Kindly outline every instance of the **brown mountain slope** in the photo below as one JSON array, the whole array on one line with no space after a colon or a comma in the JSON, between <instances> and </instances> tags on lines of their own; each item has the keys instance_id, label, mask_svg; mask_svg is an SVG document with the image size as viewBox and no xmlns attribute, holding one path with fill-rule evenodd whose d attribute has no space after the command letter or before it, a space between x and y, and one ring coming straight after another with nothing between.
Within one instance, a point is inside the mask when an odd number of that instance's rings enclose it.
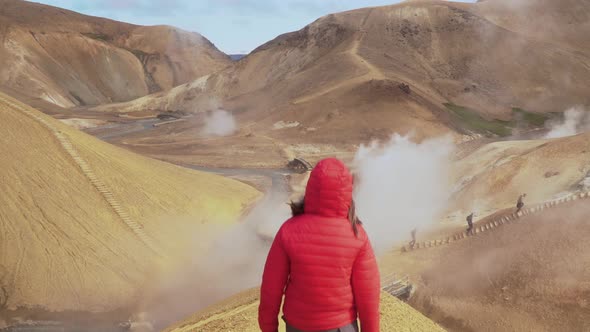
<instances>
[{"instance_id":1,"label":"brown mountain slope","mask_svg":"<svg viewBox=\"0 0 590 332\"><path fill-rule=\"evenodd\" d=\"M387 136L394 132L406 133L412 131L419 137L438 135L449 131L469 134L473 132L509 134L513 125L491 119L513 119L513 106L533 112L561 111L570 105L590 103L586 81L590 78L590 59L587 55L554 43L509 30L487 19L480 11L482 5L436 1L413 1L391 6L355 10L326 16L299 31L281 36L260 47L233 67L165 93L155 94L127 103L98 108L109 111L181 110L196 112L213 109L220 105L234 112L242 129L233 137L224 140L225 145L259 144L246 136L250 133L272 139L280 146L298 143L322 143L330 145L327 149L346 150L352 145ZM187 132L177 128L186 143L194 138L194 130ZM566 18L577 14L570 9L555 13ZM162 142L163 138L152 132L147 142ZM280 121L294 123L292 128L276 129ZM539 121L525 125L539 126ZM590 33L583 24L580 29ZM132 146L134 140L126 140Z\"/></svg>"},{"instance_id":2,"label":"brown mountain slope","mask_svg":"<svg viewBox=\"0 0 590 332\"><path fill-rule=\"evenodd\" d=\"M418 290L410 302L412 306L450 331L588 331L590 327L590 313L588 309L589 283L590 246L587 240L590 230L588 201L584 200L571 203L520 218L517 222L510 223L449 245L404 253L391 253L381 261L381 269L409 273Z\"/></svg>"},{"instance_id":3,"label":"brown mountain slope","mask_svg":"<svg viewBox=\"0 0 590 332\"><path fill-rule=\"evenodd\" d=\"M514 206L518 196L523 193L527 193L527 202L541 202L551 199L560 194L580 190L584 179L590 175L590 134L583 134L575 136L548 140L506 141L487 144L457 162L454 169L455 177L452 181L458 185L453 200L455 209L466 211L470 210L483 211L491 209L493 211Z\"/></svg>"},{"instance_id":4,"label":"brown mountain slope","mask_svg":"<svg viewBox=\"0 0 590 332\"><path fill-rule=\"evenodd\" d=\"M0 180L3 190L0 200L0 317L6 320L17 307L34 311L106 311L129 307L135 303L158 273L166 273L161 268L175 266L188 257L198 259L200 245L206 245L214 232L232 224L259 195L254 189L239 182L182 168L136 155L112 146L71 128L4 95L0 95L0 129L2 136L0 147ZM18 315L26 318L22 311Z\"/></svg>"},{"instance_id":5,"label":"brown mountain slope","mask_svg":"<svg viewBox=\"0 0 590 332\"><path fill-rule=\"evenodd\" d=\"M528 36L547 41L590 55L590 40L586 37L590 26L590 0L563 0L559 1L543 0L487 0L479 3L476 7L476 11L491 21L510 30L520 32Z\"/></svg>"},{"instance_id":6,"label":"brown mountain slope","mask_svg":"<svg viewBox=\"0 0 590 332\"><path fill-rule=\"evenodd\" d=\"M161 90L165 90L222 69L230 64L230 59L201 35L166 26L143 27L80 14L62 9L20 0L0 0L0 84L23 92L32 97L40 97L60 106L93 105L134 99Z\"/></svg>"},{"instance_id":7,"label":"brown mountain slope","mask_svg":"<svg viewBox=\"0 0 590 332\"><path fill-rule=\"evenodd\" d=\"M199 312L184 321L166 329L167 332L180 332L205 331L216 332L229 331L252 332L259 331L257 319L260 288L255 288L236 295L220 303ZM404 303L386 293L381 294L381 331L407 332L412 331L444 331L443 329ZM280 330L284 329L284 325L281 319L280 324Z\"/></svg>"}]
</instances>

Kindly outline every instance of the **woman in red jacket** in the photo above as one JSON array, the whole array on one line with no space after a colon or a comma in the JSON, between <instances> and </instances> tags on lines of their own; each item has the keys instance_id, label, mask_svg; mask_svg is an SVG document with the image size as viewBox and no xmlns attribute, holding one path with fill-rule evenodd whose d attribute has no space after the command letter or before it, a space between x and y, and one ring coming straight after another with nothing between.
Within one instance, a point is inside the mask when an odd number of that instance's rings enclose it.
<instances>
[{"instance_id":1,"label":"woman in red jacket","mask_svg":"<svg viewBox=\"0 0 590 332\"><path fill-rule=\"evenodd\" d=\"M360 319L362 332L379 332L379 310L380 280L376 260L367 235L355 216L352 198L353 178L344 164L336 159L326 159L319 162L310 175L303 204L292 206L294 216L283 224L275 238L267 258L262 281L259 314L259 324L262 332L277 332L280 306L284 294L283 312L288 331L358 331L357 318Z\"/></svg>"}]
</instances>

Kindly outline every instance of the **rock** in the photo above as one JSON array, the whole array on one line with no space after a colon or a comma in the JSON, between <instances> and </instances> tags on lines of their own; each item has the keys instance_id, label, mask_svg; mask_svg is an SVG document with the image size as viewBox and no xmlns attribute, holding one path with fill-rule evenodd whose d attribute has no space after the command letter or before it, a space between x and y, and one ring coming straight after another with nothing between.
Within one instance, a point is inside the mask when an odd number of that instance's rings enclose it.
<instances>
[{"instance_id":1,"label":"rock","mask_svg":"<svg viewBox=\"0 0 590 332\"><path fill-rule=\"evenodd\" d=\"M559 175L560 173L561 172L553 171L550 171L546 172L544 176L546 177L544 178L548 178Z\"/></svg>"},{"instance_id":2,"label":"rock","mask_svg":"<svg viewBox=\"0 0 590 332\"><path fill-rule=\"evenodd\" d=\"M400 83L398 86L404 93L409 94L411 93L411 89L409 85L405 83Z\"/></svg>"}]
</instances>

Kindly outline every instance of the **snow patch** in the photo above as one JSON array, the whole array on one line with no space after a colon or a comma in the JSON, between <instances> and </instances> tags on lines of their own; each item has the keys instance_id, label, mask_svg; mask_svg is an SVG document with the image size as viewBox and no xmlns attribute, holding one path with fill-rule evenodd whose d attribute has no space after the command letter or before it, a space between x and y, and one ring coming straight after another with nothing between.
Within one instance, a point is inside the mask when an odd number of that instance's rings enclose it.
<instances>
[{"instance_id":1,"label":"snow patch","mask_svg":"<svg viewBox=\"0 0 590 332\"><path fill-rule=\"evenodd\" d=\"M201 91L203 91L206 87L206 85L210 76L211 75L207 75L199 78L190 83L188 87L191 89L198 89Z\"/></svg>"},{"instance_id":2,"label":"snow patch","mask_svg":"<svg viewBox=\"0 0 590 332\"><path fill-rule=\"evenodd\" d=\"M48 102L61 107L66 108L73 106L73 104L71 103L66 104L66 103L59 102L57 99L50 95L44 92L43 92L40 97L44 100Z\"/></svg>"},{"instance_id":3,"label":"snow patch","mask_svg":"<svg viewBox=\"0 0 590 332\"><path fill-rule=\"evenodd\" d=\"M291 128L295 128L299 126L300 124L299 122L295 121L290 121L286 122L281 120L273 124L273 130L278 130Z\"/></svg>"},{"instance_id":4,"label":"snow patch","mask_svg":"<svg viewBox=\"0 0 590 332\"><path fill-rule=\"evenodd\" d=\"M339 151L334 146L326 144L298 144L291 146L291 150L297 155L315 154L328 153L333 153Z\"/></svg>"},{"instance_id":5,"label":"snow patch","mask_svg":"<svg viewBox=\"0 0 590 332\"><path fill-rule=\"evenodd\" d=\"M105 124L106 122L104 121L92 119L71 118L69 119L60 119L61 122L65 124L75 128L79 130L85 129L92 128Z\"/></svg>"}]
</instances>

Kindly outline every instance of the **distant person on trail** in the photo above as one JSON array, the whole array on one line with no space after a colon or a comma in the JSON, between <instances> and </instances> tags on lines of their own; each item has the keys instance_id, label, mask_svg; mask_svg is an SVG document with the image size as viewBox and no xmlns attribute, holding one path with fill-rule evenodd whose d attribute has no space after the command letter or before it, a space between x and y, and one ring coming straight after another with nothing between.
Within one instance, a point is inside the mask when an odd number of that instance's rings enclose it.
<instances>
[{"instance_id":1,"label":"distant person on trail","mask_svg":"<svg viewBox=\"0 0 590 332\"><path fill-rule=\"evenodd\" d=\"M467 236L472 235L474 234L473 229L473 219L474 213L472 212L469 216L467 216L466 220L468 225L467 232Z\"/></svg>"},{"instance_id":2,"label":"distant person on trail","mask_svg":"<svg viewBox=\"0 0 590 332\"><path fill-rule=\"evenodd\" d=\"M367 235L355 213L355 206L352 199L353 178L346 166L339 160L332 158L320 161L311 173L302 203L291 203L293 217L285 222L276 235L267 258L262 281L258 321L262 332L278 332L278 317L284 295L283 312L288 332L312 331L317 332L359 332L357 317L360 321L362 332L379 332L380 278L375 256Z\"/></svg>"},{"instance_id":3,"label":"distant person on trail","mask_svg":"<svg viewBox=\"0 0 590 332\"><path fill-rule=\"evenodd\" d=\"M516 213L520 212L524 205L523 199L527 196L526 193L521 195L520 195L518 199L516 207L517 207L517 209Z\"/></svg>"},{"instance_id":4,"label":"distant person on trail","mask_svg":"<svg viewBox=\"0 0 590 332\"><path fill-rule=\"evenodd\" d=\"M414 247L416 243L416 234L417 230L415 227L411 232L411 240L409 244L410 248L414 248Z\"/></svg>"}]
</instances>

